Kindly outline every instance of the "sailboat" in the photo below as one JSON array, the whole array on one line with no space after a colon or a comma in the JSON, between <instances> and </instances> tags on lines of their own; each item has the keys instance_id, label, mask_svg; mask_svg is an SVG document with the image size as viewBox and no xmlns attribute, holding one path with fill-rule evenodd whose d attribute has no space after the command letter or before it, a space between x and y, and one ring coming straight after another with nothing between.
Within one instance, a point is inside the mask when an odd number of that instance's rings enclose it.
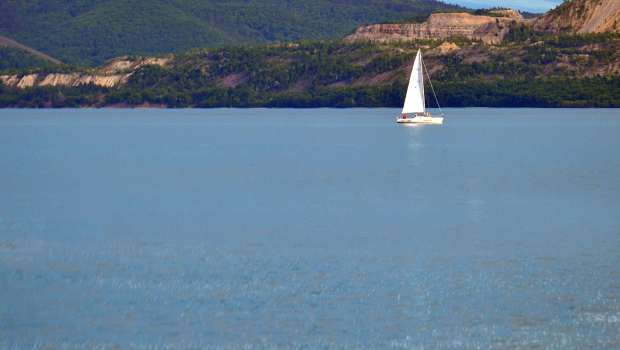
<instances>
[{"instance_id":1,"label":"sailboat","mask_svg":"<svg viewBox=\"0 0 620 350\"><path fill-rule=\"evenodd\" d=\"M402 112L403 116L397 119L397 123L419 123L442 124L443 120L443 114L439 117L433 117L428 113L426 112L422 69L424 65L420 50L418 50L414 63L410 79ZM441 114L441 109L437 100L438 106Z\"/></svg>"}]
</instances>

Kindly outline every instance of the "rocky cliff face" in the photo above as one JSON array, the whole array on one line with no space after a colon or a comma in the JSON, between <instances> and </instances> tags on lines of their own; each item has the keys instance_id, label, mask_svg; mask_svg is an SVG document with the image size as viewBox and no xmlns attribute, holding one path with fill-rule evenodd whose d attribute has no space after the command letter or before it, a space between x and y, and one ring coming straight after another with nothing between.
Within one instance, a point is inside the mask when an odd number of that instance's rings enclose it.
<instances>
[{"instance_id":1,"label":"rocky cliff face","mask_svg":"<svg viewBox=\"0 0 620 350\"><path fill-rule=\"evenodd\" d=\"M532 21L532 27L536 30L546 34L551 34L566 33L570 34L583 33L620 32L620 4L620 0L574 0L563 4L548 12L538 17Z\"/></svg>"},{"instance_id":2,"label":"rocky cliff face","mask_svg":"<svg viewBox=\"0 0 620 350\"><path fill-rule=\"evenodd\" d=\"M70 86L75 86L92 83L99 86L112 87L124 84L128 80L132 73L121 75L98 76L82 75L77 73L65 74L55 74L49 74L37 85L42 86L48 85L55 86L59 85Z\"/></svg>"},{"instance_id":3,"label":"rocky cliff face","mask_svg":"<svg viewBox=\"0 0 620 350\"><path fill-rule=\"evenodd\" d=\"M16 75L11 76L7 75L0 76L2 83L8 86L15 86L22 88L36 86L76 86L91 83L98 86L111 87L119 86L125 84L134 71L142 66L151 65L167 66L170 62L172 57L158 58L153 57L137 58L129 60L127 56L123 56L109 61L97 71L99 74L92 75L75 73L52 73L41 77L37 74L25 75L20 77Z\"/></svg>"},{"instance_id":4,"label":"rocky cliff face","mask_svg":"<svg viewBox=\"0 0 620 350\"><path fill-rule=\"evenodd\" d=\"M135 57L131 59L127 56L123 56L107 61L103 66L99 68L99 73L108 74L113 73L117 73L125 71L133 71L143 66L152 65L156 65L164 67L168 65L171 62L172 56L162 57Z\"/></svg>"},{"instance_id":5,"label":"rocky cliff face","mask_svg":"<svg viewBox=\"0 0 620 350\"><path fill-rule=\"evenodd\" d=\"M393 42L420 39L442 39L453 35L464 36L473 39L481 39L487 42L498 42L502 37L508 26L508 22L513 21L521 22L525 19L517 12L513 10L496 11L508 17L477 16L466 13L432 13L425 22L420 24L379 24L358 28L354 34L346 36L343 40L350 42L357 40L370 40L384 42Z\"/></svg>"},{"instance_id":6,"label":"rocky cliff face","mask_svg":"<svg viewBox=\"0 0 620 350\"><path fill-rule=\"evenodd\" d=\"M120 75L109 75L105 76L97 75L82 75L78 73L52 73L42 77L37 74L25 75L20 77L16 75L10 76L6 75L0 76L2 83L8 86L16 86L20 88L23 88L35 86L75 86L92 83L95 85L110 87L119 86L125 83L133 73L131 73Z\"/></svg>"}]
</instances>

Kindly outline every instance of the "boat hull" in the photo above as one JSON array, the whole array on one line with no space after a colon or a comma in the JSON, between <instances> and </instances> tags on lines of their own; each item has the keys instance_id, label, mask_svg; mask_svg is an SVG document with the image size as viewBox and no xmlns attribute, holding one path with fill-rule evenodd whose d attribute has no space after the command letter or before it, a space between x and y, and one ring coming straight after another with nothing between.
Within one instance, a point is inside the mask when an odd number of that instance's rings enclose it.
<instances>
[{"instance_id":1,"label":"boat hull","mask_svg":"<svg viewBox=\"0 0 620 350\"><path fill-rule=\"evenodd\" d=\"M443 117L414 117L412 118L408 118L404 119L400 118L397 119L397 123L413 123L434 124L442 124L443 122Z\"/></svg>"}]
</instances>

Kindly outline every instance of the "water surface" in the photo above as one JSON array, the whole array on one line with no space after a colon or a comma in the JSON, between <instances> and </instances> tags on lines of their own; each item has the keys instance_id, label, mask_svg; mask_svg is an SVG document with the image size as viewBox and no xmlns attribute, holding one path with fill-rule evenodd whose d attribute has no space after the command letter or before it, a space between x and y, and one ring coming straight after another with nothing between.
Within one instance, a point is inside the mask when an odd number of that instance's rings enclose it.
<instances>
[{"instance_id":1,"label":"water surface","mask_svg":"<svg viewBox=\"0 0 620 350\"><path fill-rule=\"evenodd\" d=\"M444 125L396 125L396 109L241 110L5 110L0 112L0 349L53 348L308 348L359 349L442 348L504 348L611 349L620 347L620 163L620 112L616 110L514 109L447 109Z\"/></svg>"}]
</instances>

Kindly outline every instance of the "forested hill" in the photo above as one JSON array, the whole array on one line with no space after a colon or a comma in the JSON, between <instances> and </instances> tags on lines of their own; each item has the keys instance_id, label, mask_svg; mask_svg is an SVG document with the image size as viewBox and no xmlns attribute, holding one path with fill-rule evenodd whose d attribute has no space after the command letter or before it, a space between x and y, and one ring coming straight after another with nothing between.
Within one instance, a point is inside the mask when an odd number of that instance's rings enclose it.
<instances>
[{"instance_id":1,"label":"forested hill","mask_svg":"<svg viewBox=\"0 0 620 350\"><path fill-rule=\"evenodd\" d=\"M103 64L106 60L123 55L151 55L161 53L176 53L194 48L215 47L226 45L253 44L281 41L336 39L362 25L403 19L427 14L439 10L457 10L461 7L433 0L194 0L12 0L0 2L0 34L70 64L93 66Z\"/></svg>"},{"instance_id":2,"label":"forested hill","mask_svg":"<svg viewBox=\"0 0 620 350\"><path fill-rule=\"evenodd\" d=\"M241 46L194 50L174 55L155 57L124 56L111 60L97 69L50 67L10 72L0 72L0 107L129 107L133 106L188 107L401 107L415 54L421 48L439 101L446 107L620 107L620 34L608 33L546 36L533 32L527 24L511 24L505 40L498 44L487 44L462 37L447 38L448 42L421 40L392 43L361 41L350 43L339 40ZM435 99L427 93L427 106L435 107Z\"/></svg>"}]
</instances>

